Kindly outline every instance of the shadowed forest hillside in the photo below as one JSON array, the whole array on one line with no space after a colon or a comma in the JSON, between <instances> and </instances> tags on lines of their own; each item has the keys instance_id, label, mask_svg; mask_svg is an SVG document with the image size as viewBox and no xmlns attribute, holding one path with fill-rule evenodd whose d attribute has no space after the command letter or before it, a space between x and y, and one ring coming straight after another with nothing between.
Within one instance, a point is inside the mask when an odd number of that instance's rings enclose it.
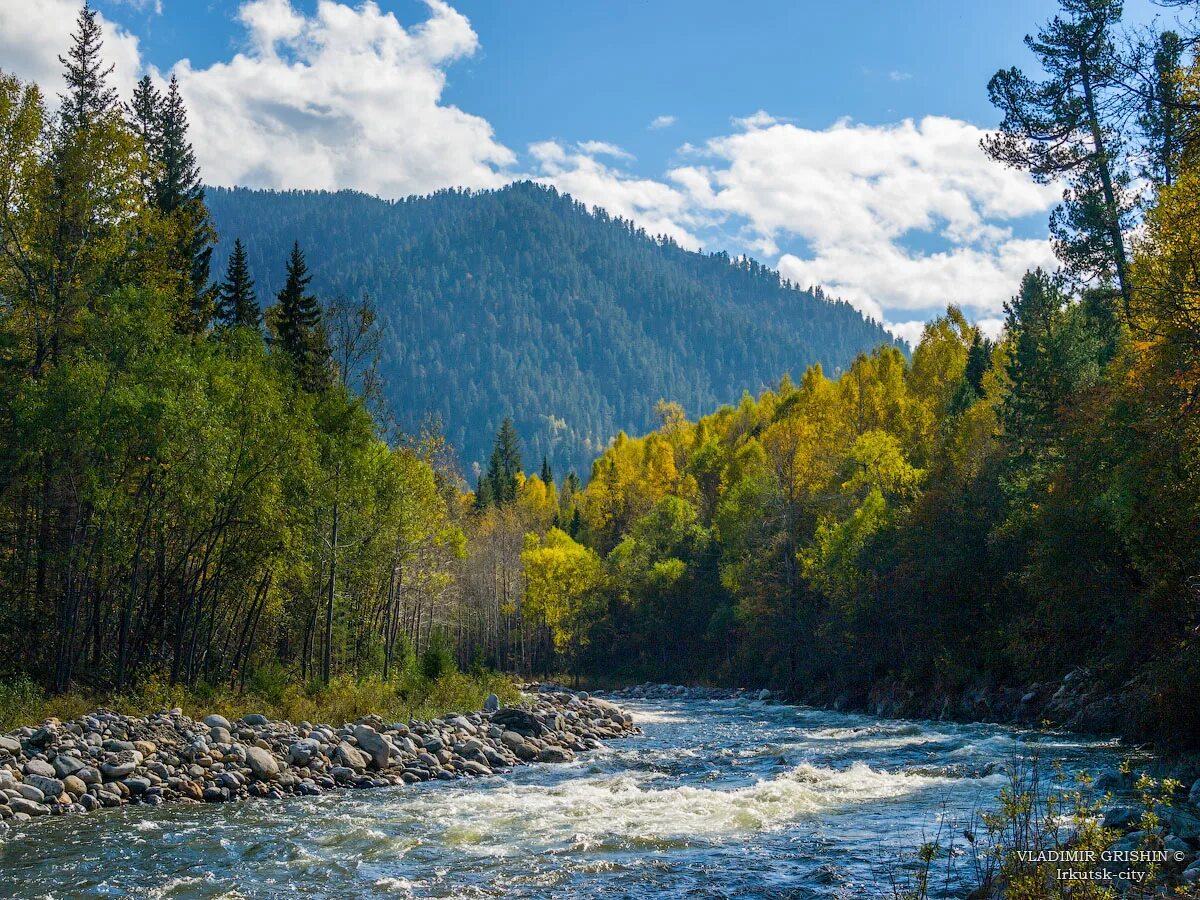
<instances>
[{"instance_id":1,"label":"shadowed forest hillside","mask_svg":"<svg viewBox=\"0 0 1200 900\"><path fill-rule=\"evenodd\" d=\"M618 430L643 431L653 425L653 406L661 399L676 401L694 416L772 383L784 372L799 373L815 362L834 372L848 365L855 354L891 340L887 332L844 303L795 289L766 267L720 254L693 253L543 186L520 182L495 192L449 191L392 202L353 192L285 192L209 189L206 200L222 240L214 252L214 271L222 271L235 237L246 245L250 270L263 296L273 296L284 280L282 264L295 240L306 250L315 293L322 298L372 296L384 332L380 372L389 409L402 429L415 433L429 414L437 415L470 477L472 464L485 462L491 438L506 415L512 416L532 461L546 456L557 469L583 472Z\"/></svg>"}]
</instances>

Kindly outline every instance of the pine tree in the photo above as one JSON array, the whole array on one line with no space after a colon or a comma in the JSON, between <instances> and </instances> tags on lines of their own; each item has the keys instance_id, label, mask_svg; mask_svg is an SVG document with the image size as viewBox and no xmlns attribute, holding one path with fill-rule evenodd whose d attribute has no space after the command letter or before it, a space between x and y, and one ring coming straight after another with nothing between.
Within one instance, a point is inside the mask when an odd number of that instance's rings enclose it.
<instances>
[{"instance_id":1,"label":"pine tree","mask_svg":"<svg viewBox=\"0 0 1200 900\"><path fill-rule=\"evenodd\" d=\"M250 275L244 246L239 237L235 242L228 264L226 278L219 287L217 292L216 313L222 324L228 327L245 327L257 330L261 325L261 313L255 290L254 283Z\"/></svg>"},{"instance_id":2,"label":"pine tree","mask_svg":"<svg viewBox=\"0 0 1200 900\"><path fill-rule=\"evenodd\" d=\"M1056 252L1068 270L1082 281L1114 279L1127 311L1131 297L1124 231L1130 225L1131 204L1127 195L1129 176L1123 165L1120 133L1111 120L1121 115L1113 91L1123 67L1111 35L1122 15L1122 0L1060 0L1066 17L1056 17L1035 36L1026 36L1026 43L1049 76L1046 81L1033 81L1015 67L997 72L987 85L991 102L1005 114L999 130L982 141L985 151L996 160L1029 172L1040 182L1066 181L1063 204L1052 214L1051 227Z\"/></svg>"},{"instance_id":3,"label":"pine tree","mask_svg":"<svg viewBox=\"0 0 1200 900\"><path fill-rule=\"evenodd\" d=\"M1183 39L1174 31L1167 31L1157 36L1152 57L1151 89L1144 99L1142 112L1138 119L1145 141L1145 159L1141 172L1152 184L1169 186L1173 183L1179 164L1185 137L1184 100L1182 93L1181 65L1185 46Z\"/></svg>"},{"instance_id":4,"label":"pine tree","mask_svg":"<svg viewBox=\"0 0 1200 900\"><path fill-rule=\"evenodd\" d=\"M306 291L313 277L308 274L305 257L296 241L286 266L285 285L278 293L274 319L274 326L279 346L291 357L302 384L309 390L318 390L327 383L329 371L329 350L322 323L321 311L318 301Z\"/></svg>"},{"instance_id":5,"label":"pine tree","mask_svg":"<svg viewBox=\"0 0 1200 900\"><path fill-rule=\"evenodd\" d=\"M543 457L540 476L543 483L550 487L554 482L553 473L547 457L544 455Z\"/></svg>"}]
</instances>

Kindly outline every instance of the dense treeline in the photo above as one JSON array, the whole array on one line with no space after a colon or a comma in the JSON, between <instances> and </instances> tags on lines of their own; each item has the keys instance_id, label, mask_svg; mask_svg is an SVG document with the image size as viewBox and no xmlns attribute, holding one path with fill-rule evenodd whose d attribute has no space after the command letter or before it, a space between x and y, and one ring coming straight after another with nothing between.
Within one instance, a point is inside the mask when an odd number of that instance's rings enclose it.
<instances>
[{"instance_id":1,"label":"dense treeline","mask_svg":"<svg viewBox=\"0 0 1200 900\"><path fill-rule=\"evenodd\" d=\"M718 678L861 699L872 685L897 678L925 695L996 684L1029 685L1085 666L1114 692L1132 691L1120 716L1125 727L1193 743L1200 741L1197 581L1200 577L1200 171L1200 69L1183 61L1189 41L1170 33L1138 35L1131 53L1118 52L1120 5L1108 0L1064 0L1064 12L1028 43L1046 65L1041 83L1014 69L997 74L990 88L1006 119L984 148L997 157L1069 185L1052 224L1063 272L1027 274L1007 307L1005 334L993 344L953 308L928 326L910 361L892 346L863 355L832 379L821 367L692 422L675 403L660 405L661 427L641 439L621 435L599 459L579 500L582 542L603 557L590 601L576 604L574 630L591 638L581 660L592 671L679 680ZM1148 186L1144 197L1134 194L1135 174Z\"/></svg>"},{"instance_id":2,"label":"dense treeline","mask_svg":"<svg viewBox=\"0 0 1200 900\"><path fill-rule=\"evenodd\" d=\"M215 236L187 135L186 112L174 80L162 94L145 78L126 105L110 90L96 14L84 6L65 66L66 88L53 115L36 87L0 74L0 620L0 671L30 673L55 690L77 682L120 689L152 673L180 684L236 682L251 672L284 664L299 677L328 680L338 671L382 673L405 661L406 648L438 642L431 610L463 550L456 483L434 472L435 439L388 446L368 409L378 337L370 304L320 304L310 292L304 254L297 244L281 256L287 274L264 318L243 252L235 253L221 283L212 282L211 258Z\"/></svg>"},{"instance_id":3,"label":"dense treeline","mask_svg":"<svg viewBox=\"0 0 1200 900\"><path fill-rule=\"evenodd\" d=\"M583 471L619 429L637 433L653 426L653 405L662 397L678 401L694 416L817 362L832 371L846 366L856 353L890 340L888 333L844 303L795 289L757 262L690 252L537 184L521 183L488 193L454 190L392 202L352 192L282 192L211 189L207 199L220 232L245 240L251 273L267 290L276 290L283 274L280 266L294 240L322 251L312 259L313 288L327 296L374 297L384 335L380 369L390 410L403 430L416 431L430 414L437 415L467 469L487 463L489 437L510 414L533 460L546 456L556 469ZM218 247L215 260L222 265L227 248Z\"/></svg>"}]
</instances>

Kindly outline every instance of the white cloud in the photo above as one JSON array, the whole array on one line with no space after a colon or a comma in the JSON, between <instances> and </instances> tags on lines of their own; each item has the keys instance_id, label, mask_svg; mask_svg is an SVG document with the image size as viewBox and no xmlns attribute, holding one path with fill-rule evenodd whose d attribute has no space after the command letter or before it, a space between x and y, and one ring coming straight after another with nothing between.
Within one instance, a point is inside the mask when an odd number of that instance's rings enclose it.
<instances>
[{"instance_id":1,"label":"white cloud","mask_svg":"<svg viewBox=\"0 0 1200 900\"><path fill-rule=\"evenodd\" d=\"M49 103L56 104L56 94L63 89L62 66L57 57L67 53L81 5L77 0L3 0L0 4L0 68L25 80L37 82L46 94ZM115 66L110 83L127 97L141 72L138 38L98 13L98 19L103 29L104 57Z\"/></svg>"},{"instance_id":2,"label":"white cloud","mask_svg":"<svg viewBox=\"0 0 1200 900\"><path fill-rule=\"evenodd\" d=\"M913 77L911 73L895 70L893 70L888 73L888 80L895 82L900 82L909 80Z\"/></svg>"},{"instance_id":3,"label":"white cloud","mask_svg":"<svg viewBox=\"0 0 1200 900\"><path fill-rule=\"evenodd\" d=\"M674 115L659 115L652 120L648 127L653 130L669 128L675 124L677 120Z\"/></svg>"},{"instance_id":4,"label":"white cloud","mask_svg":"<svg viewBox=\"0 0 1200 900\"><path fill-rule=\"evenodd\" d=\"M842 121L822 131L799 128L760 113L742 122L744 131L710 140L702 150L709 160L673 169L668 176L700 208L720 212L743 223L743 239L761 253L776 254L780 245L799 240L809 247L807 255L785 254L778 260L782 273L802 284L819 283L880 320L901 310L924 310L954 302L981 313L996 312L1011 294L1021 274L1032 265L1054 265L1048 242L1014 238L1009 222L1048 209L1058 199L1058 188L1036 184L1027 176L990 161L978 147L985 131L962 121L938 117L884 126L864 126ZM910 249L914 237L943 246L936 251Z\"/></svg>"},{"instance_id":5,"label":"white cloud","mask_svg":"<svg viewBox=\"0 0 1200 900\"><path fill-rule=\"evenodd\" d=\"M128 6L140 12L146 12L151 11L156 15L161 15L163 11L162 0L110 0L110 2L120 5Z\"/></svg>"},{"instance_id":6,"label":"white cloud","mask_svg":"<svg viewBox=\"0 0 1200 900\"><path fill-rule=\"evenodd\" d=\"M201 167L210 183L291 188L355 188L391 198L450 186L496 187L511 179L506 171L515 161L514 153L496 140L489 122L442 102L446 66L475 52L479 42L467 19L441 0L427 0L431 17L409 29L372 1L353 7L331 0L319 0L314 15L304 15L287 0L252 0L240 6L239 17L247 32L248 48L227 61L196 69L185 59L174 67L191 115L192 135Z\"/></svg>"},{"instance_id":7,"label":"white cloud","mask_svg":"<svg viewBox=\"0 0 1200 900\"><path fill-rule=\"evenodd\" d=\"M887 330L896 337L905 341L913 348L919 343L926 324L925 320L918 319L902 322L886 324Z\"/></svg>"},{"instance_id":8,"label":"white cloud","mask_svg":"<svg viewBox=\"0 0 1200 900\"><path fill-rule=\"evenodd\" d=\"M593 140L581 142L577 145L581 152L590 155L602 155L625 160L633 160L634 156L617 145L607 142Z\"/></svg>"}]
</instances>

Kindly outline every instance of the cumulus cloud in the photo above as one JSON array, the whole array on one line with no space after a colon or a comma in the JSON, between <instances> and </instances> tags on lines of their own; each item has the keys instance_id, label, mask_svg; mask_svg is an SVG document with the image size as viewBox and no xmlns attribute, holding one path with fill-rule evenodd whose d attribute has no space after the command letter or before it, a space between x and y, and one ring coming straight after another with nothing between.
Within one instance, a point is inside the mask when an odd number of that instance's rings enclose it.
<instances>
[{"instance_id":1,"label":"cumulus cloud","mask_svg":"<svg viewBox=\"0 0 1200 900\"><path fill-rule=\"evenodd\" d=\"M778 261L782 272L802 284L820 283L878 319L887 319L883 311L924 310L954 301L980 313L997 311L1028 266L1053 264L1048 242L1014 237L1011 221L1048 209L1058 199L1058 188L1036 184L1027 176L991 162L978 147L985 131L962 121L939 117L872 127L843 120L824 130L803 129L761 113L742 121L740 132L710 140L700 151L708 159L672 170L668 176L696 205L741 220L746 241L768 255L779 252L781 243L804 243L809 253L784 253ZM912 249L913 238L936 242L943 247L935 251Z\"/></svg>"},{"instance_id":2,"label":"cumulus cloud","mask_svg":"<svg viewBox=\"0 0 1200 900\"><path fill-rule=\"evenodd\" d=\"M3 0L0 4L0 68L25 80L37 82L52 104L62 87L62 66L57 57L67 52L81 5L77 0ZM110 81L124 96L128 96L141 72L141 64L138 39L120 26L105 19L101 13L98 17L104 36L104 57L115 66Z\"/></svg>"},{"instance_id":3,"label":"cumulus cloud","mask_svg":"<svg viewBox=\"0 0 1200 900\"><path fill-rule=\"evenodd\" d=\"M675 124L677 120L674 115L659 115L652 120L648 127L653 130L669 128Z\"/></svg>"},{"instance_id":4,"label":"cumulus cloud","mask_svg":"<svg viewBox=\"0 0 1200 900\"><path fill-rule=\"evenodd\" d=\"M448 186L496 187L511 179L505 170L516 162L514 153L497 141L489 122L442 101L447 65L474 53L479 42L467 19L441 0L426 0L431 15L423 23L407 28L373 1L354 7L331 0L320 0L313 15L306 15L286 0L252 0L241 5L238 16L247 33L247 48L228 61L196 69L185 59L174 67L191 114L192 134L200 163L209 182L283 188L359 189L391 198Z\"/></svg>"}]
</instances>

